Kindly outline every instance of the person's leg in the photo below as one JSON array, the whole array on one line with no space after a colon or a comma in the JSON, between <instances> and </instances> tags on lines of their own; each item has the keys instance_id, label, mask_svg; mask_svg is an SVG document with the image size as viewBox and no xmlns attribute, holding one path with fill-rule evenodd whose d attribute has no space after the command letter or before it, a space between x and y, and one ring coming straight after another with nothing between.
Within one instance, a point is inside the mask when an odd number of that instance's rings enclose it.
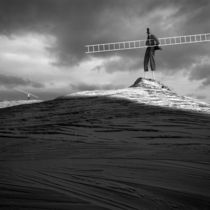
<instances>
[{"instance_id":1,"label":"person's leg","mask_svg":"<svg viewBox=\"0 0 210 210\"><path fill-rule=\"evenodd\" d=\"M155 56L155 52L154 48L151 48L150 53L150 60L149 58L150 62L151 70L154 71L155 71L156 67L154 56Z\"/></svg>"},{"instance_id":2,"label":"person's leg","mask_svg":"<svg viewBox=\"0 0 210 210\"><path fill-rule=\"evenodd\" d=\"M148 65L150 58L150 48L147 48L145 53L144 60L144 77L146 73L147 71L148 73Z\"/></svg>"}]
</instances>

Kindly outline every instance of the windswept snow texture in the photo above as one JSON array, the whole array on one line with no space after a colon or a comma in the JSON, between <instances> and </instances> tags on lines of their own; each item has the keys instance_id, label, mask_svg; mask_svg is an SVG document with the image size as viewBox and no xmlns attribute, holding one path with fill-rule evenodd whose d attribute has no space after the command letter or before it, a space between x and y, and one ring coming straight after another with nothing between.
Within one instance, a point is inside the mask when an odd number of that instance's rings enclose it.
<instances>
[{"instance_id":1,"label":"windswept snow texture","mask_svg":"<svg viewBox=\"0 0 210 210\"><path fill-rule=\"evenodd\" d=\"M11 101L0 101L0 108L4 108L14 106L25 104L29 104L43 102L40 100L13 100Z\"/></svg>"},{"instance_id":2,"label":"windswept snow texture","mask_svg":"<svg viewBox=\"0 0 210 210\"><path fill-rule=\"evenodd\" d=\"M108 90L84 91L76 93L71 94L68 96L105 96L117 98L123 98L131 100L138 103L142 103L150 105L160 106L173 108L180 109L190 110L203 112L210 113L210 105L204 102L188 97L183 96L179 96L174 92L172 91L167 87L159 82L149 79L138 78L135 82L130 88L114 90Z\"/></svg>"},{"instance_id":3,"label":"windswept snow texture","mask_svg":"<svg viewBox=\"0 0 210 210\"><path fill-rule=\"evenodd\" d=\"M163 90L157 87L152 89L148 87L151 92L146 92L146 82L144 88L136 87L117 91L103 92L92 92L93 96L87 96L89 92L72 95L66 98L40 103L29 104L0 109L0 210L42 210L46 209L55 210L142 210L146 209L169 210L177 209L182 210L205 210L210 209L210 115L201 109L198 113L187 109L171 109L169 105L155 106L155 99L149 100L149 95L157 98L159 102L164 101L151 93L159 90L159 95L165 93L172 94L167 88ZM149 101L153 101L153 105L149 105ZM112 92L115 97L110 97ZM139 103L144 99L145 103ZM206 104L204 108L208 111ZM174 95L175 99L180 98Z\"/></svg>"}]
</instances>

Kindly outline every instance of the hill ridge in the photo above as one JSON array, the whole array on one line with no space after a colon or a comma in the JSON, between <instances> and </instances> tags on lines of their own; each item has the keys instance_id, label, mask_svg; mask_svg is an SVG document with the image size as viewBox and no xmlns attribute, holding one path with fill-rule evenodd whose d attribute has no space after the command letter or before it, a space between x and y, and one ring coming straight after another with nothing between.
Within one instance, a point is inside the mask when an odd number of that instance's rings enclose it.
<instances>
[{"instance_id":1,"label":"hill ridge","mask_svg":"<svg viewBox=\"0 0 210 210\"><path fill-rule=\"evenodd\" d=\"M142 78L140 77L128 88L113 90L99 90L83 91L69 94L62 97L65 98L78 96L79 97L102 96L118 98L122 98L137 102L137 103L141 103L145 104L165 107L179 109L195 111L202 112L210 114L210 105L204 102L202 102L193 98L185 96L180 96L174 92L168 87L160 82L155 80Z\"/></svg>"}]
</instances>

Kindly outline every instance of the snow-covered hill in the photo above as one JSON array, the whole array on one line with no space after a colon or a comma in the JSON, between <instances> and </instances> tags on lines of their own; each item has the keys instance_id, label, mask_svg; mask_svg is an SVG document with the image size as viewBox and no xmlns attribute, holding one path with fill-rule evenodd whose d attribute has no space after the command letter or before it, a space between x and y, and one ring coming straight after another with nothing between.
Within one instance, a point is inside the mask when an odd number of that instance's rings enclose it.
<instances>
[{"instance_id":1,"label":"snow-covered hill","mask_svg":"<svg viewBox=\"0 0 210 210\"><path fill-rule=\"evenodd\" d=\"M64 97L81 96L104 96L114 98L122 98L136 102L151 105L181 109L187 110L198 111L208 113L210 113L210 105L206 103L189 97L183 96L178 95L163 84L157 81L149 79L138 78L129 88L114 90L104 90L88 91L84 91L71 94Z\"/></svg>"},{"instance_id":2,"label":"snow-covered hill","mask_svg":"<svg viewBox=\"0 0 210 210\"><path fill-rule=\"evenodd\" d=\"M129 88L119 90L103 91L89 91L72 94L55 100L17 106L6 109L0 109L0 209L7 210L15 209L22 210L42 210L46 209L61 210L146 210L150 209L165 210L183 209L203 210L210 209L210 161L209 157L210 151L210 123L209 106L193 99L178 96L163 85L155 81L139 79Z\"/></svg>"},{"instance_id":3,"label":"snow-covered hill","mask_svg":"<svg viewBox=\"0 0 210 210\"><path fill-rule=\"evenodd\" d=\"M11 100L9 101L0 101L0 108L4 108L14 106L25 104L29 104L43 102L40 100Z\"/></svg>"}]
</instances>

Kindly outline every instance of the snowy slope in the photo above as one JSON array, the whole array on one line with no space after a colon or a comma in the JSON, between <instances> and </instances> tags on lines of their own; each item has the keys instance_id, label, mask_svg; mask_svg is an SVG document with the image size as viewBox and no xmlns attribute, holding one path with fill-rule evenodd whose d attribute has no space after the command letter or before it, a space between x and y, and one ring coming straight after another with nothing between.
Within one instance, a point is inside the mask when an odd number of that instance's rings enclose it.
<instances>
[{"instance_id":1,"label":"snowy slope","mask_svg":"<svg viewBox=\"0 0 210 210\"><path fill-rule=\"evenodd\" d=\"M14 100L10 101L1 101L0 104L0 108L4 108L14 106L25 104L29 104L43 102L40 100Z\"/></svg>"},{"instance_id":2,"label":"snowy slope","mask_svg":"<svg viewBox=\"0 0 210 210\"><path fill-rule=\"evenodd\" d=\"M188 110L197 111L208 113L210 113L210 105L204 102L188 97L178 95L167 87L159 82L149 79L138 78L131 87L123 89L113 90L104 90L88 91L84 91L71 94L64 97L81 96L105 96L113 98L122 98L130 100L135 102L140 103L165 107Z\"/></svg>"},{"instance_id":3,"label":"snowy slope","mask_svg":"<svg viewBox=\"0 0 210 210\"><path fill-rule=\"evenodd\" d=\"M72 94L55 100L21 106L15 106L8 109L0 109L0 209L9 210L13 209L24 210L41 209L66 210L144 210L152 209L163 210L186 209L203 210L210 209L210 161L209 157L210 151L210 123L209 106L192 99L178 96L158 82L138 79L132 87L120 90L104 91L89 91Z\"/></svg>"}]
</instances>

